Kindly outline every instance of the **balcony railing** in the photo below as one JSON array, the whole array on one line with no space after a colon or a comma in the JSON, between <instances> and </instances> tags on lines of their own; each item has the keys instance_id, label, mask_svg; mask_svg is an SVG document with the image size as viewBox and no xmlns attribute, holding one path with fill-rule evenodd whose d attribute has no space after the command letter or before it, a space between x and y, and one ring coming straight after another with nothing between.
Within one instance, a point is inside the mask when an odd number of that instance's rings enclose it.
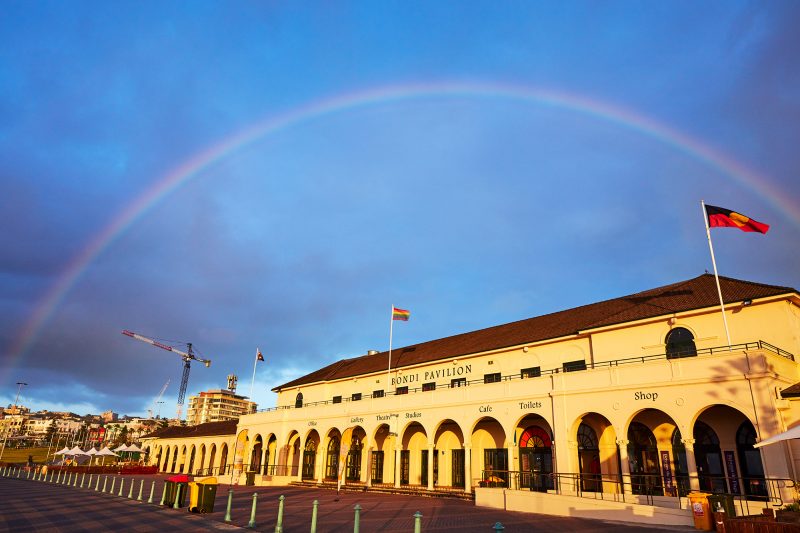
<instances>
[{"instance_id":1,"label":"balcony railing","mask_svg":"<svg viewBox=\"0 0 800 533\"><path fill-rule=\"evenodd\" d=\"M765 350L794 362L796 357L791 353L762 340L753 342L706 348L699 348L694 350L691 355L670 356L666 353L629 357L606 361L585 364L585 368L578 370L560 367L549 369L542 369L537 377L556 374L579 372L587 370L622 366L632 364L643 363L661 360L677 360L692 357L726 353L730 351ZM459 380L451 385L447 384L437 384L437 387L431 390L423 390L422 386L413 388L402 387L402 391L382 391L381 395L363 394L360 400L355 400L350 397L316 401L303 403L302 407L309 407L355 401L361 401L368 399L402 395L420 392L428 393L443 389L456 388L473 385L489 383L483 378L468 380ZM499 381L508 381L522 379L535 379L535 377L519 373L500 376ZM300 408L293 405L283 405L258 410L257 412L264 412ZM498 382L494 378L491 383Z\"/></svg>"}]
</instances>

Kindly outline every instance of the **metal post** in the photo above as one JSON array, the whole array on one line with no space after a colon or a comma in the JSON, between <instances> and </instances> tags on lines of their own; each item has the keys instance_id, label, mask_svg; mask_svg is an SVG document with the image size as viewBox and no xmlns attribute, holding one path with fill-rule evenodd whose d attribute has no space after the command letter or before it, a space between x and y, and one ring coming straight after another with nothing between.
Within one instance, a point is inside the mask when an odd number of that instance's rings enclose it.
<instances>
[{"instance_id":1,"label":"metal post","mask_svg":"<svg viewBox=\"0 0 800 533\"><path fill-rule=\"evenodd\" d=\"M31 471L29 468L26 473L26 479L30 481Z\"/></svg>"},{"instance_id":2,"label":"metal post","mask_svg":"<svg viewBox=\"0 0 800 533\"><path fill-rule=\"evenodd\" d=\"M151 484L151 488L149 498L147 502L147 503L152 504L154 500L153 500L155 485L155 480L153 480Z\"/></svg>"},{"instance_id":3,"label":"metal post","mask_svg":"<svg viewBox=\"0 0 800 533\"><path fill-rule=\"evenodd\" d=\"M230 523L232 521L231 518L231 510L233 494L233 489L229 489L228 492L228 496L227 507L226 512L224 518L224 522Z\"/></svg>"},{"instance_id":4,"label":"metal post","mask_svg":"<svg viewBox=\"0 0 800 533\"><path fill-rule=\"evenodd\" d=\"M254 530L256 526L255 515L256 517L257 499L258 493L253 493L252 501L251 516L249 521L247 527ZM276 525L276 532L280 531Z\"/></svg>"},{"instance_id":5,"label":"metal post","mask_svg":"<svg viewBox=\"0 0 800 533\"><path fill-rule=\"evenodd\" d=\"M94 490L97 492L99 490L100 482L100 476L99 473L96 479L96 483L95 488Z\"/></svg>"},{"instance_id":6,"label":"metal post","mask_svg":"<svg viewBox=\"0 0 800 533\"><path fill-rule=\"evenodd\" d=\"M311 526L310 533L316 533L317 521L318 508L319 504L318 500L314 500L313 503L312 513Z\"/></svg>"},{"instance_id":7,"label":"metal post","mask_svg":"<svg viewBox=\"0 0 800 533\"><path fill-rule=\"evenodd\" d=\"M181 494L182 484L178 483L176 483L176 487L175 500L173 506L174 509L179 509L180 507L180 500Z\"/></svg>"},{"instance_id":8,"label":"metal post","mask_svg":"<svg viewBox=\"0 0 800 533\"><path fill-rule=\"evenodd\" d=\"M282 533L283 529L282 530L282 525L284 509L284 504L285 496L281 495L279 498L279 503L278 516L275 529L275 533Z\"/></svg>"},{"instance_id":9,"label":"metal post","mask_svg":"<svg viewBox=\"0 0 800 533\"><path fill-rule=\"evenodd\" d=\"M135 482L135 479L131 479L130 487L128 495L128 499L132 499L133 498L133 494Z\"/></svg>"},{"instance_id":10,"label":"metal post","mask_svg":"<svg viewBox=\"0 0 800 533\"><path fill-rule=\"evenodd\" d=\"M92 483L93 474L90 473L89 479L87 485L87 489L91 489Z\"/></svg>"},{"instance_id":11,"label":"metal post","mask_svg":"<svg viewBox=\"0 0 800 533\"><path fill-rule=\"evenodd\" d=\"M112 476L112 482L111 486L110 491L111 494L115 494L114 493L116 479L117 478Z\"/></svg>"},{"instance_id":12,"label":"metal post","mask_svg":"<svg viewBox=\"0 0 800 533\"><path fill-rule=\"evenodd\" d=\"M103 484L102 491L104 494L107 490L107 476L104 476L103 480Z\"/></svg>"},{"instance_id":13,"label":"metal post","mask_svg":"<svg viewBox=\"0 0 800 533\"><path fill-rule=\"evenodd\" d=\"M118 496L122 497L123 495L124 482L124 478L121 478L121 481Z\"/></svg>"},{"instance_id":14,"label":"metal post","mask_svg":"<svg viewBox=\"0 0 800 533\"><path fill-rule=\"evenodd\" d=\"M74 478L72 486L75 487L79 486L78 485L78 478L79 476L77 470L74 474Z\"/></svg>"},{"instance_id":15,"label":"metal post","mask_svg":"<svg viewBox=\"0 0 800 533\"><path fill-rule=\"evenodd\" d=\"M160 505L163 506L165 505L166 497L166 493L167 487L166 482L165 482L162 487L163 488L162 495L160 502Z\"/></svg>"},{"instance_id":16,"label":"metal post","mask_svg":"<svg viewBox=\"0 0 800 533\"><path fill-rule=\"evenodd\" d=\"M142 501L143 499L142 492L143 494L143 487L144 479L141 479L140 482L140 487L139 489L137 501Z\"/></svg>"},{"instance_id":17,"label":"metal post","mask_svg":"<svg viewBox=\"0 0 800 533\"><path fill-rule=\"evenodd\" d=\"M493 531L497 532L501 532L504 531L505 528L504 527L500 522L496 522L494 526L493 527Z\"/></svg>"},{"instance_id":18,"label":"metal post","mask_svg":"<svg viewBox=\"0 0 800 533\"><path fill-rule=\"evenodd\" d=\"M85 476L85 472L83 472L81 477L80 488L84 488Z\"/></svg>"},{"instance_id":19,"label":"metal post","mask_svg":"<svg viewBox=\"0 0 800 533\"><path fill-rule=\"evenodd\" d=\"M353 533L360 533L360 512L362 508L359 504L356 504L354 508L354 528Z\"/></svg>"},{"instance_id":20,"label":"metal post","mask_svg":"<svg viewBox=\"0 0 800 533\"><path fill-rule=\"evenodd\" d=\"M421 519L423 515L418 511L414 514L414 533L421 533Z\"/></svg>"}]
</instances>

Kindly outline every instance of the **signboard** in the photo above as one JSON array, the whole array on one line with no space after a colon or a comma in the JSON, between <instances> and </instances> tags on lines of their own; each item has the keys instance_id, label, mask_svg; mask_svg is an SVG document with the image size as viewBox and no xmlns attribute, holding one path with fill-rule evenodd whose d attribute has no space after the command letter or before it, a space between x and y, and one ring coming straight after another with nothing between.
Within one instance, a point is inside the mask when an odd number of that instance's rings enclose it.
<instances>
[{"instance_id":1,"label":"signboard","mask_svg":"<svg viewBox=\"0 0 800 533\"><path fill-rule=\"evenodd\" d=\"M665 490L670 494L674 494L673 475L671 461L670 452L666 450L662 450L661 454L662 474L664 482Z\"/></svg>"},{"instance_id":2,"label":"signboard","mask_svg":"<svg viewBox=\"0 0 800 533\"><path fill-rule=\"evenodd\" d=\"M736 494L740 494L740 485L736 467L734 452L727 449L724 453L725 465L730 487L731 493Z\"/></svg>"}]
</instances>

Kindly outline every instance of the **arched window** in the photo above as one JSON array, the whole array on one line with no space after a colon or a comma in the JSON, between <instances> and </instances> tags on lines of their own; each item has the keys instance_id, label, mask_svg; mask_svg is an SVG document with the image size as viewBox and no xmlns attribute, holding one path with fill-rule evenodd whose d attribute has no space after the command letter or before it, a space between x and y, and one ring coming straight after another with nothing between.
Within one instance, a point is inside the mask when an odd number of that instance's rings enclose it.
<instances>
[{"instance_id":1,"label":"arched window","mask_svg":"<svg viewBox=\"0 0 800 533\"><path fill-rule=\"evenodd\" d=\"M693 333L687 329L682 327L672 328L667 335L665 340L667 357L669 359L697 356Z\"/></svg>"},{"instance_id":2,"label":"arched window","mask_svg":"<svg viewBox=\"0 0 800 533\"><path fill-rule=\"evenodd\" d=\"M303 394L299 391L296 396L295 407L296 408L302 408L303 406Z\"/></svg>"},{"instance_id":3,"label":"arched window","mask_svg":"<svg viewBox=\"0 0 800 533\"><path fill-rule=\"evenodd\" d=\"M767 496L763 465L760 452L752 446L756 443L756 435L754 427L749 421L744 421L737 431L736 437L737 449L742 480L743 481L745 493L752 496Z\"/></svg>"}]
</instances>

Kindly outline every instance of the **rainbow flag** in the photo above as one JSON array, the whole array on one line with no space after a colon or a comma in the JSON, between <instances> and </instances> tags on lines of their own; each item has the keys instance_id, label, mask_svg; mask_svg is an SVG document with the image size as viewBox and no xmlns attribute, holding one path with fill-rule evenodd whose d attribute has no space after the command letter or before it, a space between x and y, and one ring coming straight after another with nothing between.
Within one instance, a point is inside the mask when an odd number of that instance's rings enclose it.
<instances>
[{"instance_id":1,"label":"rainbow flag","mask_svg":"<svg viewBox=\"0 0 800 533\"><path fill-rule=\"evenodd\" d=\"M397 308L393 306L392 315L392 320L408 321L410 317L410 311Z\"/></svg>"}]
</instances>

